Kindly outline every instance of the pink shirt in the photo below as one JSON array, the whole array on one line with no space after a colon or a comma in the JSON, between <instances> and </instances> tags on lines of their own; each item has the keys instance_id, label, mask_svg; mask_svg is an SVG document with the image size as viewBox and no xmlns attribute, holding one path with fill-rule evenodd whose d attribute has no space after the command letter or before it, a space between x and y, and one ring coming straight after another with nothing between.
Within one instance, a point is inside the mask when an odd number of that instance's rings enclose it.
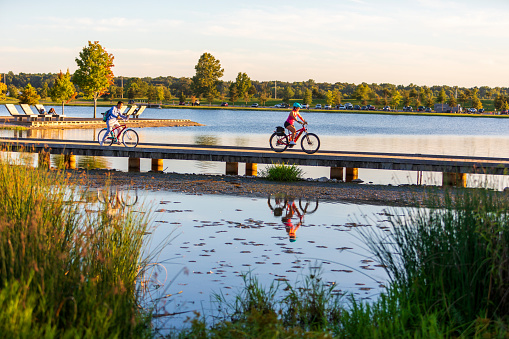
<instances>
[{"instance_id":1,"label":"pink shirt","mask_svg":"<svg viewBox=\"0 0 509 339\"><path fill-rule=\"evenodd\" d=\"M301 122L303 119L297 111L292 110L289 115L286 121L290 124L293 125L296 120L296 116L301 119Z\"/></svg>"}]
</instances>

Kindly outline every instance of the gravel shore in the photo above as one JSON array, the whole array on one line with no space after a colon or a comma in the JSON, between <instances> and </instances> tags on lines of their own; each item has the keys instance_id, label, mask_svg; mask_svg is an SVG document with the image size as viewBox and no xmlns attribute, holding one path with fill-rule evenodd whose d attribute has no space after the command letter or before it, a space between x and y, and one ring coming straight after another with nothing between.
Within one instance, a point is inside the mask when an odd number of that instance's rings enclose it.
<instances>
[{"instance_id":1,"label":"gravel shore","mask_svg":"<svg viewBox=\"0 0 509 339\"><path fill-rule=\"evenodd\" d=\"M303 181L288 183L274 182L256 177L236 176L222 175L224 176L151 172L141 173L131 173L103 170L93 170L86 173L87 177L92 186L104 186L108 180L113 186L130 187L151 190L165 190L193 194L219 194L258 197L266 197L272 194L285 194L298 198L305 198L356 203L382 204L400 206L423 206L429 195L442 195L443 191L439 188L408 185L404 186L371 185L354 183Z\"/></svg>"}]
</instances>

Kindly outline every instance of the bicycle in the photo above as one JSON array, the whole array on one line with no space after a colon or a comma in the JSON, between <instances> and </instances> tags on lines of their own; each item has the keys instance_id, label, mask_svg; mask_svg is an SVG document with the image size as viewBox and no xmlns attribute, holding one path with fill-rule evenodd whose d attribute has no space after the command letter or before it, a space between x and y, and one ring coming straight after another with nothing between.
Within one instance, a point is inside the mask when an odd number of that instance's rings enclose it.
<instances>
[{"instance_id":1,"label":"bicycle","mask_svg":"<svg viewBox=\"0 0 509 339\"><path fill-rule=\"evenodd\" d=\"M306 125L301 123L302 127L296 131L295 138L296 143L301 135L304 137L301 140L301 147L303 151L309 154L312 154L319 150L320 145L320 141L317 135L313 133L308 133ZM294 146L289 144L290 133L285 134L285 128L281 126L278 126L270 138L269 141L271 149L276 152L284 152L289 146L292 147Z\"/></svg>"},{"instance_id":2,"label":"bicycle","mask_svg":"<svg viewBox=\"0 0 509 339\"><path fill-rule=\"evenodd\" d=\"M132 129L127 127L125 123L119 126L115 126L110 133L110 135L105 138L103 145L109 146L115 143L119 143L120 138L125 147L137 147L139 140L138 134ZM107 132L107 128L103 128L98 134L98 140L100 145L105 135ZM123 120L127 121L128 119Z\"/></svg>"}]
</instances>

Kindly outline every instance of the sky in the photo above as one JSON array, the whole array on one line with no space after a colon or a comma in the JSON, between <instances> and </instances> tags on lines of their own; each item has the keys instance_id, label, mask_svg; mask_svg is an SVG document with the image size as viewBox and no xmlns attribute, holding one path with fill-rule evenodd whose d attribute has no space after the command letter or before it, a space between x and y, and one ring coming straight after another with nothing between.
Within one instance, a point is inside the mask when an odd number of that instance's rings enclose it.
<instances>
[{"instance_id":1,"label":"sky","mask_svg":"<svg viewBox=\"0 0 509 339\"><path fill-rule=\"evenodd\" d=\"M317 82L380 83L428 85L509 87L509 0L272 0L141 1L93 0L80 1L58 0L0 0L0 73L55 73L69 69L72 74L77 68L75 60L89 41L98 41L114 58L114 76L139 77L155 77L160 76L193 77L199 57L206 51L218 59L224 69L223 81L234 80L239 72L245 72L253 80L294 82L312 79Z\"/></svg>"}]
</instances>

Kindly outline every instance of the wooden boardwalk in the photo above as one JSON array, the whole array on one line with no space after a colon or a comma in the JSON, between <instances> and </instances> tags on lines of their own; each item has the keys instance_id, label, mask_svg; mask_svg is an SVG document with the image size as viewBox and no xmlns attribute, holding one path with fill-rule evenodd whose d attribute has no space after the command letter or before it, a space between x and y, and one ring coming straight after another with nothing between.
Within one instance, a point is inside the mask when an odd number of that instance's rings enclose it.
<instances>
[{"instance_id":1,"label":"wooden boardwalk","mask_svg":"<svg viewBox=\"0 0 509 339\"><path fill-rule=\"evenodd\" d=\"M363 152L353 152L322 150L310 155L296 149L280 153L273 152L270 148L240 147L228 146L211 146L176 144L141 143L135 148L127 148L123 146L100 146L97 141L69 140L0 138L0 142L4 147L14 151L92 156L119 157L134 159L146 158L158 161L164 159L171 159L225 162L233 172L235 168L232 164L244 163L249 164L264 164L281 163L312 166L322 166L331 168L331 177L342 178L342 174L337 174L340 168L353 169L364 168L373 169L438 172L462 175L468 173L507 175L509 171L509 158L472 157L418 154L406 154Z\"/></svg>"}]
</instances>

